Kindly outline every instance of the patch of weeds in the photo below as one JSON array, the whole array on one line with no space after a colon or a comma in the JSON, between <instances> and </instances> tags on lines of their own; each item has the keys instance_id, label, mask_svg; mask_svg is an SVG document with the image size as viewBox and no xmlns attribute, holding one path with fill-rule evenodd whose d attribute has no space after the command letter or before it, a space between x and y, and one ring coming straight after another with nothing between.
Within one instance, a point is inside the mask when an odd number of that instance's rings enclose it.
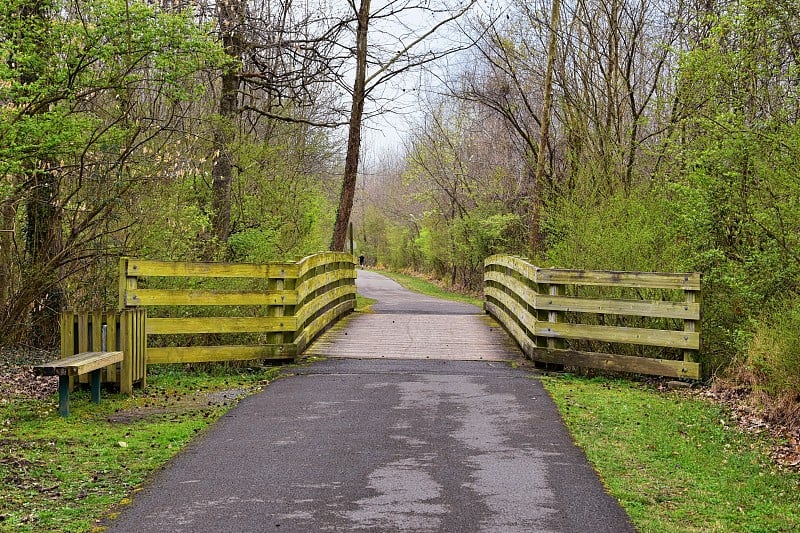
<instances>
[{"instance_id":1,"label":"patch of weeds","mask_svg":"<svg viewBox=\"0 0 800 533\"><path fill-rule=\"evenodd\" d=\"M719 405L678 392L660 392L640 384L601 378L580 378L568 376L540 378L559 408L576 442L583 448L611 494L621 502L639 531L675 531L797 531L800 524L800 474L781 471L769 459L770 443L761 437L743 433Z\"/></svg>"},{"instance_id":2,"label":"patch of weeds","mask_svg":"<svg viewBox=\"0 0 800 533\"><path fill-rule=\"evenodd\" d=\"M355 311L357 312L368 313L372 312L371 306L375 304L377 300L356 294L356 306Z\"/></svg>"}]
</instances>

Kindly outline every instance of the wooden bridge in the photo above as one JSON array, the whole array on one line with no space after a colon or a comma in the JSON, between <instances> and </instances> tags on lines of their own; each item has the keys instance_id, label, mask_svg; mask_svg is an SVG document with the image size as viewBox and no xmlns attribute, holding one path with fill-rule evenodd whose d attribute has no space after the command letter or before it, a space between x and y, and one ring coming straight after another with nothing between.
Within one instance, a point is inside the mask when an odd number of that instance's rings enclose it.
<instances>
[{"instance_id":1,"label":"wooden bridge","mask_svg":"<svg viewBox=\"0 0 800 533\"><path fill-rule=\"evenodd\" d=\"M260 265L160 262L122 258L120 269L120 311L62 314L62 358L88 352L123 351L124 359L103 369L103 381L117 384L122 392L129 392L134 383L145 386L147 364L261 360L292 360L305 356L400 359L505 360L523 354L536 362L695 379L703 377L696 357L700 349L700 274L688 273L600 272L539 268L519 258L497 255L486 260L486 315L481 308L414 295L411 299L399 285L371 271L357 270L350 254L326 252L295 262ZM370 311L336 324L355 307L356 282L361 295L379 300ZM108 330L107 345L101 346L101 328ZM637 354L629 346L642 346Z\"/></svg>"},{"instance_id":2,"label":"wooden bridge","mask_svg":"<svg viewBox=\"0 0 800 533\"><path fill-rule=\"evenodd\" d=\"M343 321L309 347L305 355L344 358L475 360L498 361L511 359L513 353L519 353L518 349L499 324L477 307L469 304L452 302L411 293L395 282L377 273L362 269L358 274L357 285L359 295L378 300L367 312L358 314Z\"/></svg>"},{"instance_id":3,"label":"wooden bridge","mask_svg":"<svg viewBox=\"0 0 800 533\"><path fill-rule=\"evenodd\" d=\"M111 528L111 532L257 530L304 531L340 530L399 531L634 531L621 506L611 498L566 429L552 400L529 372L492 362L530 356L536 359L679 374L696 362L586 351L579 343L592 336L609 345L625 342L690 352L699 346L699 333L691 330L699 316L693 275L600 273L542 270L515 258L492 258L487 261L487 316L480 307L444 301L413 294L376 272L354 269L351 257L331 255L295 278L296 267L283 268L280 292L257 298L281 309L246 319L159 317L155 327L144 325L145 336L165 336L166 326L172 332L257 329L269 347L184 350L162 345L158 357L234 353L247 357L253 349L285 358L287 353L325 356L327 360L289 369L290 375L242 402L187 453L181 455L141 493ZM137 278L136 287L122 294L126 302L143 303L146 296L189 303L192 289L207 302L249 302L250 289L147 288ZM610 300L570 288L575 282L597 288L608 284L623 297L634 291L641 298ZM223 268L148 264L149 272L228 272ZM350 314L356 285L360 294L378 300L369 311ZM635 325L612 321L608 314L621 316L644 315ZM600 315L596 324L579 324L578 314ZM667 295L684 301L668 302ZM659 329L672 325L679 331Z\"/></svg>"}]
</instances>

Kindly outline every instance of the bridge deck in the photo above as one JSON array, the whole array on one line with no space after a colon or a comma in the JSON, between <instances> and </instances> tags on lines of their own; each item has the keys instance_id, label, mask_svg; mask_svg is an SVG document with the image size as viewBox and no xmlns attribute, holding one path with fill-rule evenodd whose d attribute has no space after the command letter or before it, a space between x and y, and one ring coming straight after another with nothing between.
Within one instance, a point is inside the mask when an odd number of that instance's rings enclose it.
<instances>
[{"instance_id":1,"label":"bridge deck","mask_svg":"<svg viewBox=\"0 0 800 533\"><path fill-rule=\"evenodd\" d=\"M522 357L517 346L505 333L499 324L475 306L428 297L408 291L395 282L372 271L361 270L358 274L357 286L359 294L377 300L370 313L358 313L343 321L321 337L306 351L306 355L339 358L369 358L502 361Z\"/></svg>"}]
</instances>

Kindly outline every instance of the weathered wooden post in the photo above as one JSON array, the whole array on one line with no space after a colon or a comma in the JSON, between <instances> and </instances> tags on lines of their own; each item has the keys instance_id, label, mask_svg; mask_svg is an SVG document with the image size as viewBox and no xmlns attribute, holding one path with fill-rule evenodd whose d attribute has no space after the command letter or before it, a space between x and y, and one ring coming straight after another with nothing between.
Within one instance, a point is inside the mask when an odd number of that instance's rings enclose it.
<instances>
[{"instance_id":1,"label":"weathered wooden post","mask_svg":"<svg viewBox=\"0 0 800 533\"><path fill-rule=\"evenodd\" d=\"M135 380L140 383L141 388L146 387L146 362L147 352L146 309L138 307L138 300L135 294L131 297L128 293L135 293L138 288L138 276L130 271L137 268L129 268L130 258L121 256L119 266L120 349L124 352L124 359L121 365L120 392L130 394Z\"/></svg>"},{"instance_id":2,"label":"weathered wooden post","mask_svg":"<svg viewBox=\"0 0 800 533\"><path fill-rule=\"evenodd\" d=\"M702 303L702 295L700 291L701 279L700 274L697 274L697 288L688 289L684 291L687 308L696 305L700 308ZM684 319L684 332L701 334L700 318L701 317L698 310L698 320L688 319ZM683 358L685 362L697 363L697 352L703 347L699 346L697 351L687 349L683 351Z\"/></svg>"},{"instance_id":3,"label":"weathered wooden post","mask_svg":"<svg viewBox=\"0 0 800 533\"><path fill-rule=\"evenodd\" d=\"M94 327L93 333L100 333L100 341L99 343L101 352L107 352L107 331L108 329L106 324L99 325L102 323L102 315L100 312L94 313ZM100 395L101 377L102 369L98 368L90 372L91 394L92 402L96 404L100 404ZM97 352L97 344L93 344L93 350Z\"/></svg>"}]
</instances>

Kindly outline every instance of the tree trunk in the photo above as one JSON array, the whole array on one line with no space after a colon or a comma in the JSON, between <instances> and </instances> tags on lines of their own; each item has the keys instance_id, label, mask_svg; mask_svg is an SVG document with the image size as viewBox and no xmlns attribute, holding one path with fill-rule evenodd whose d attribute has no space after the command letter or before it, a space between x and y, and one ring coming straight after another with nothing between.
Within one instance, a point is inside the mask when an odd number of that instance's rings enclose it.
<instances>
[{"instance_id":1,"label":"tree trunk","mask_svg":"<svg viewBox=\"0 0 800 533\"><path fill-rule=\"evenodd\" d=\"M31 170L29 178L32 185L26 204L26 249L29 262L26 282L38 285L41 289L40 296L36 300L31 311L31 344L42 349L52 349L57 343L59 328L58 317L63 305L63 292L59 286L59 277L56 265L63 246L61 231L61 213L57 203L60 184L57 176L47 168Z\"/></svg>"},{"instance_id":2,"label":"tree trunk","mask_svg":"<svg viewBox=\"0 0 800 533\"><path fill-rule=\"evenodd\" d=\"M215 150L212 172L212 225L214 234L220 243L227 242L231 231L231 206L232 174L233 168L229 147L232 137L229 130L232 122L236 115L236 108L239 79L236 73L226 72L222 78L222 94L220 99L219 112L221 122L215 129L213 139Z\"/></svg>"},{"instance_id":3,"label":"tree trunk","mask_svg":"<svg viewBox=\"0 0 800 533\"><path fill-rule=\"evenodd\" d=\"M532 200L532 216L530 236L530 243L531 251L534 256L543 248L542 243L541 219L543 184L545 183L546 165L549 152L549 132L552 112L553 90L553 75L557 45L557 34L560 16L560 0L553 0L550 23L546 66L540 131L537 153L536 168L534 176L534 192L535 196Z\"/></svg>"},{"instance_id":4,"label":"tree trunk","mask_svg":"<svg viewBox=\"0 0 800 533\"><path fill-rule=\"evenodd\" d=\"M56 344L58 335L58 315L63 304L63 293L58 285L60 280L57 264L63 248L61 220L61 211L58 203L60 188L59 176L46 156L38 153L25 163L20 182L25 184L26 191L25 206L25 254L23 282L26 286L32 288L36 295L30 314L31 321L30 342L33 346L45 349L53 348ZM27 56L19 70L19 82L26 90L35 93L37 85L43 77L47 62L46 58L50 53L48 10L53 7L47 2L24 3L20 8L19 18L26 21L25 32L15 35L21 50L31 46L30 52L41 61L32 61ZM32 114L42 113L44 109L33 108Z\"/></svg>"},{"instance_id":5,"label":"tree trunk","mask_svg":"<svg viewBox=\"0 0 800 533\"><path fill-rule=\"evenodd\" d=\"M11 202L2 202L0 205L0 307L8 309L10 295L12 288L12 262L13 258L12 251L14 232L14 223L16 215Z\"/></svg>"},{"instance_id":6,"label":"tree trunk","mask_svg":"<svg viewBox=\"0 0 800 533\"><path fill-rule=\"evenodd\" d=\"M212 221L213 233L220 243L226 243L231 233L231 199L233 166L229 146L233 139L232 130L238 111L238 96L240 81L239 70L243 49L242 26L244 22L244 11L246 7L244 0L229 0L218 4L218 20L224 48L227 54L235 60L235 65L226 69L222 76L219 109L220 122L216 126L214 133L215 155L213 159L212 178Z\"/></svg>"},{"instance_id":7,"label":"tree trunk","mask_svg":"<svg viewBox=\"0 0 800 533\"><path fill-rule=\"evenodd\" d=\"M605 147L603 153L605 172L604 178L609 184L613 178L620 175L621 169L618 163L618 152L622 149L621 142L621 125L619 113L620 73L619 55L620 51L620 22L619 18L620 6L619 0L612 0L609 15L608 43L607 82L606 118L605 131L601 134Z\"/></svg>"},{"instance_id":8,"label":"tree trunk","mask_svg":"<svg viewBox=\"0 0 800 533\"><path fill-rule=\"evenodd\" d=\"M370 14L370 0L362 0L358 13L358 22L356 38L356 71L353 92L353 98L349 125L347 149L343 181L331 247L332 251L344 251L346 245L348 224L352 210L358 174L361 138L361 129L366 93L367 47L368 26Z\"/></svg>"}]
</instances>

